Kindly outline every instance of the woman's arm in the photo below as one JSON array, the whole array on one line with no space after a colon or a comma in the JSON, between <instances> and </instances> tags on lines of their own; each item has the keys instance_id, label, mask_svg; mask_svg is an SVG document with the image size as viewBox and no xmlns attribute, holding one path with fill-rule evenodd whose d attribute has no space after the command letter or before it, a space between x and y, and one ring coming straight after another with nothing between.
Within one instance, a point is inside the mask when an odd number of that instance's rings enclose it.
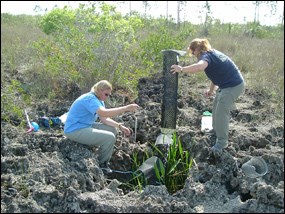
<instances>
[{"instance_id":1,"label":"woman's arm","mask_svg":"<svg viewBox=\"0 0 285 214\"><path fill-rule=\"evenodd\" d=\"M115 127L121 130L127 137L131 135L130 134L132 133L132 129L131 131L128 127L125 126L121 123L119 123L108 117L101 117L100 120L103 124Z\"/></svg>"},{"instance_id":2,"label":"woman's arm","mask_svg":"<svg viewBox=\"0 0 285 214\"><path fill-rule=\"evenodd\" d=\"M208 62L203 60L202 60L198 61L198 62L188 66L183 67L179 65L172 65L171 67L171 71L173 74L176 73L195 73L200 71L204 71L207 67L208 66Z\"/></svg>"},{"instance_id":3,"label":"woman's arm","mask_svg":"<svg viewBox=\"0 0 285 214\"><path fill-rule=\"evenodd\" d=\"M209 88L210 89L205 92L205 96L210 97L214 95L216 90L218 87L219 86L216 86L212 81Z\"/></svg>"},{"instance_id":4,"label":"woman's arm","mask_svg":"<svg viewBox=\"0 0 285 214\"><path fill-rule=\"evenodd\" d=\"M122 124L117 122L111 118L107 117L100 117L100 120L103 124L111 126L116 128L120 128L118 127Z\"/></svg>"},{"instance_id":5,"label":"woman's arm","mask_svg":"<svg viewBox=\"0 0 285 214\"><path fill-rule=\"evenodd\" d=\"M119 107L107 109L105 107L101 106L96 112L99 116L100 117L111 117L119 115L127 111L131 111L133 112L135 111L140 107L136 104L131 104L121 107Z\"/></svg>"}]
</instances>

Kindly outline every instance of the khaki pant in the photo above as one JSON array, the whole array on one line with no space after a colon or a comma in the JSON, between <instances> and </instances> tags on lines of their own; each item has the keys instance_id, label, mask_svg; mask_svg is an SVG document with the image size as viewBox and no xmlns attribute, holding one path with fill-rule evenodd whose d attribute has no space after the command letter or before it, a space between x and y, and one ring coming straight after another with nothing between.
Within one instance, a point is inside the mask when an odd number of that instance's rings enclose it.
<instances>
[{"instance_id":1,"label":"khaki pant","mask_svg":"<svg viewBox=\"0 0 285 214\"><path fill-rule=\"evenodd\" d=\"M230 116L230 112L232 109L237 98L244 93L245 87L245 85L246 84L242 83L234 87L226 88L222 89L218 89L214 100L212 112L212 116L213 120L212 122L214 131L215 131L217 137L216 142L221 148L223 148L227 147L228 139L229 126Z\"/></svg>"},{"instance_id":2,"label":"khaki pant","mask_svg":"<svg viewBox=\"0 0 285 214\"><path fill-rule=\"evenodd\" d=\"M116 136L117 132L116 128L100 123L94 123L93 127L88 128L84 128L70 133L64 133L66 137L72 140L81 144L92 146L95 146L99 148L99 155L98 159L100 164L105 162L109 162L111 158L116 140Z\"/></svg>"}]
</instances>

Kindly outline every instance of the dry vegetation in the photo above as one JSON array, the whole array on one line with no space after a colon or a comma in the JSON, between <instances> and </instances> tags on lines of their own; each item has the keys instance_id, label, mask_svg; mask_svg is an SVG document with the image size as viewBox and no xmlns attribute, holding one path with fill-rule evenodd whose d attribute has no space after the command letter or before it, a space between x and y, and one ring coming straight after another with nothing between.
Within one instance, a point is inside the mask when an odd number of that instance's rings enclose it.
<instances>
[{"instance_id":1,"label":"dry vegetation","mask_svg":"<svg viewBox=\"0 0 285 214\"><path fill-rule=\"evenodd\" d=\"M39 60L35 60L38 53L30 45L35 41L47 37L37 26L38 18L28 16L10 17L10 21L7 17L1 15L1 114L1 118L7 121L11 120L15 124L19 124L24 117L22 111L24 108L34 102L38 102L36 93L41 93L41 96L48 100L58 96L54 89L52 94L44 94L47 88L52 84L49 77L45 74L43 64L45 59ZM239 35L226 33L222 34L215 33L215 29L212 28L213 33L207 37L210 41L213 47L226 53L234 60L241 70L246 80L247 88L254 91L254 93L270 98L270 102L266 104L268 111L276 116L284 117L284 36L278 36L280 29L275 31L277 36L273 38L264 38L260 39L242 34ZM35 82L39 84L31 87L36 87L36 90L29 90L27 94L27 87L30 87L29 83ZM198 26L197 25L196 36L189 37L189 40L195 37L202 37ZM55 87L72 87L75 83L67 83ZM194 59L184 58L181 63L190 63ZM204 74L199 74L192 78L205 78ZM189 42L185 40L185 45ZM34 71L43 71L38 73Z\"/></svg>"},{"instance_id":2,"label":"dry vegetation","mask_svg":"<svg viewBox=\"0 0 285 214\"><path fill-rule=\"evenodd\" d=\"M65 82L61 85L54 85L55 89L66 91L68 96L61 98L57 91L52 90L53 94L47 92L51 85L55 83L47 73L44 66L45 58L37 58L40 54L29 46L35 41L47 37L37 26L37 17L13 17L9 20L3 20L1 15L1 154L1 202L1 212L13 213L46 212L108 212L141 212L148 211L152 213L161 212L198 213L233 213L284 212L284 126L282 122L284 117L284 37L283 29L277 29L274 37L255 38L244 34L217 34L213 27L208 37L213 47L230 55L240 68L245 78L247 85L246 93L237 103L238 113L233 116L228 150L217 160L212 157L208 151L214 141L213 136L206 136L200 133L200 119L201 111L208 108L211 102L203 97L201 92L207 87L208 81L203 72L192 75L179 75L179 104L178 131L183 141L193 152L197 163L190 173L184 188L175 195L170 196L162 186L148 186L141 195L135 191L129 195L122 195L115 179L108 179L109 184L107 188L103 184L107 180L97 166L96 155L89 149L79 144L76 144L63 137L61 129L43 129L36 133L26 134L27 125L23 109L28 108L32 114L30 118L35 118L41 110L57 116L68 108L75 97L83 91L75 82ZM137 115L139 126L135 141L118 135L117 148L112 157L112 168L125 171L131 163L130 152L140 151L157 137L161 97L162 79L155 76L142 78L139 87L138 105L144 106ZM268 163L269 171L264 177L256 180L248 178L237 169L252 156L262 156ZM122 85L115 88L110 105L117 106L136 98ZM188 38L185 44L195 37L204 37L198 25ZM134 123L133 115L123 115L120 119L131 127ZM159 76L162 68L162 63L159 59L152 72ZM182 57L180 63L189 64L195 59ZM199 142L193 146L189 142L189 138ZM90 77L84 87L90 89ZM144 30L140 35L148 36L148 31ZM137 66L142 59L138 57L138 61L133 63Z\"/></svg>"}]
</instances>

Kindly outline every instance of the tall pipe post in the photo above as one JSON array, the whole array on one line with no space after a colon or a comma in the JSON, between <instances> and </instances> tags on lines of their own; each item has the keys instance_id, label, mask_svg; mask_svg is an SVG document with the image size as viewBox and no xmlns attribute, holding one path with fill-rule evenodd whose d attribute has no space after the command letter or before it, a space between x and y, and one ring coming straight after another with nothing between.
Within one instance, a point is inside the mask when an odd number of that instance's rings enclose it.
<instances>
[{"instance_id":1,"label":"tall pipe post","mask_svg":"<svg viewBox=\"0 0 285 214\"><path fill-rule=\"evenodd\" d=\"M164 86L164 90L162 106L162 111L161 124L162 132L169 132L173 133L176 129L177 106L177 101L178 81L178 75L177 73L173 74L171 71L171 66L174 64L178 64L179 62L179 56L183 56L187 53L184 51L175 50L169 49L171 50L163 50L163 70Z\"/></svg>"}]
</instances>

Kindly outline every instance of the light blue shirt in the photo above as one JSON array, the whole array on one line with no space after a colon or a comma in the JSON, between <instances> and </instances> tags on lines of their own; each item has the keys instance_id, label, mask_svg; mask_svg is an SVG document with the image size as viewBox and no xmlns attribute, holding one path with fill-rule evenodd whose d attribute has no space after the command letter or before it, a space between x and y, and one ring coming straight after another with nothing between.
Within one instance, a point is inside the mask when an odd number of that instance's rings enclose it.
<instances>
[{"instance_id":1,"label":"light blue shirt","mask_svg":"<svg viewBox=\"0 0 285 214\"><path fill-rule=\"evenodd\" d=\"M101 106L105 107L105 106L104 102L99 100L94 93L90 92L89 92L82 95L75 100L68 111L66 121L64 127L64 131L65 133L69 133L80 129L90 127L94 124L98 117L99 116L95 113Z\"/></svg>"}]
</instances>

